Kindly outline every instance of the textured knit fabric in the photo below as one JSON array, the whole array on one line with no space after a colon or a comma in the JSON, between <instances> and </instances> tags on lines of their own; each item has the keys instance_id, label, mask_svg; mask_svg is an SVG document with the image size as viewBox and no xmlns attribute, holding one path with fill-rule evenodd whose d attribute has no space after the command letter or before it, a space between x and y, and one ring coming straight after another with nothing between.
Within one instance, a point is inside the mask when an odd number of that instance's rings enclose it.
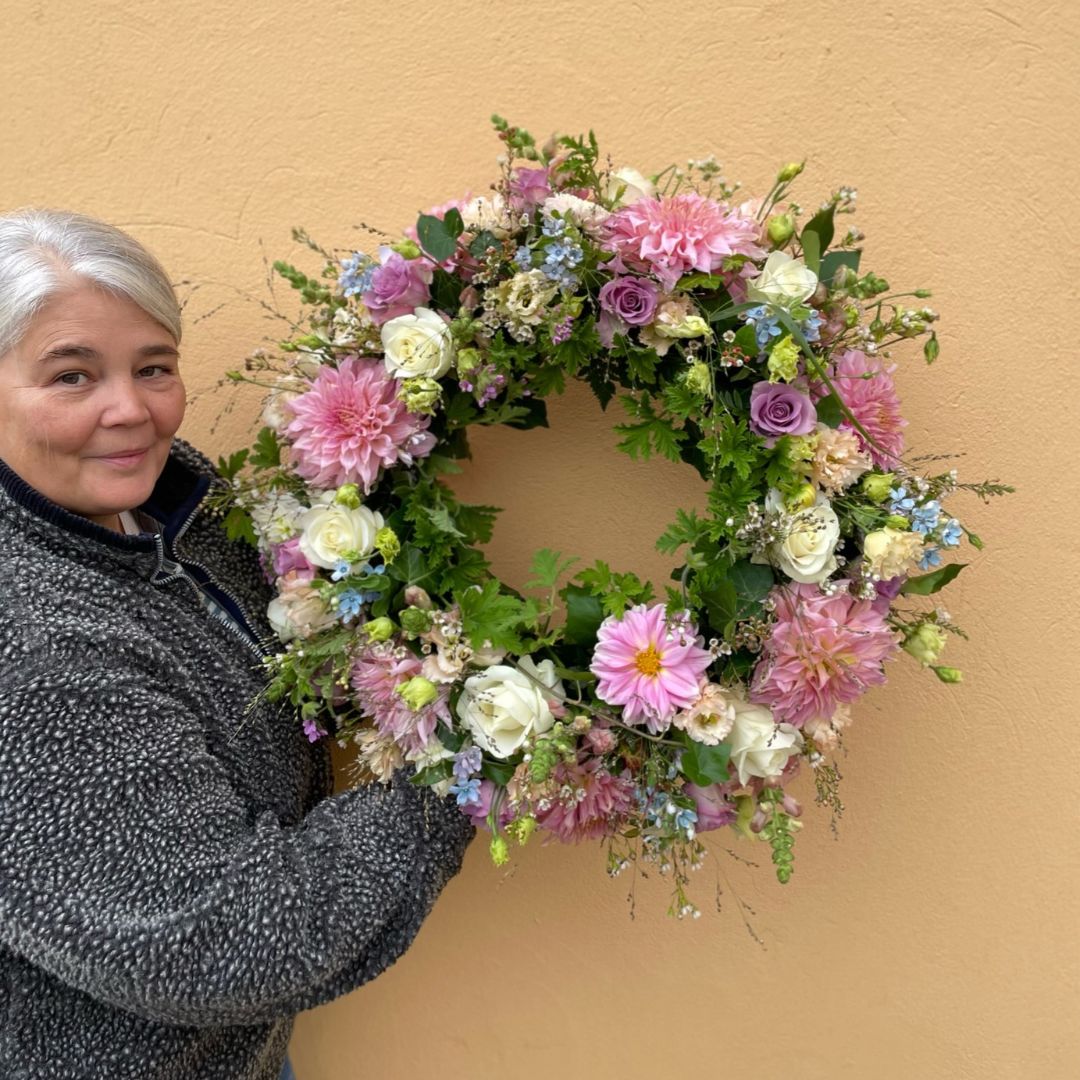
<instances>
[{"instance_id":1,"label":"textured knit fabric","mask_svg":"<svg viewBox=\"0 0 1080 1080\"><path fill-rule=\"evenodd\" d=\"M163 524L159 533L128 536L104 529L47 501L0 463L0 1019L0 1076L7 1080L242 1080L278 1080L295 1014L344 994L382 972L408 947L443 886L458 871L473 828L451 802L410 784L401 772L390 786L363 787L334 795L327 747L309 744L290 710L253 702L265 681L260 655L275 646L265 617L266 587L252 549L226 541L220 520L204 508L212 471L206 459L178 440L154 494L141 510ZM226 623L210 615L199 594L208 594L234 617Z\"/></svg>"}]
</instances>

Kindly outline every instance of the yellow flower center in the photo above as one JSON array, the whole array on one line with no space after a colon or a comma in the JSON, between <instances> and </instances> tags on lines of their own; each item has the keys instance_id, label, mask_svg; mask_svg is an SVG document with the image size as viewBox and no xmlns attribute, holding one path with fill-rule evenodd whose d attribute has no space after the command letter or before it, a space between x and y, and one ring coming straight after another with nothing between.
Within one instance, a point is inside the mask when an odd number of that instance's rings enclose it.
<instances>
[{"instance_id":1,"label":"yellow flower center","mask_svg":"<svg viewBox=\"0 0 1080 1080\"><path fill-rule=\"evenodd\" d=\"M647 649L637 653L634 659L634 663L639 672L648 676L655 676L661 671L661 656L652 644Z\"/></svg>"}]
</instances>

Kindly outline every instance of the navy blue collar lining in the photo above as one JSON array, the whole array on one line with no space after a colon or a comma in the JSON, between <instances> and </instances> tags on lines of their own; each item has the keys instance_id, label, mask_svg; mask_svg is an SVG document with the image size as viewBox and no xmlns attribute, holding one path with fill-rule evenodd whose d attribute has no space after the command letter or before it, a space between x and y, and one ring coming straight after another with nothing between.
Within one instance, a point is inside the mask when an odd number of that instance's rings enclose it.
<instances>
[{"instance_id":1,"label":"navy blue collar lining","mask_svg":"<svg viewBox=\"0 0 1080 1080\"><path fill-rule=\"evenodd\" d=\"M0 459L0 486L15 503L37 517L69 532L126 553L153 551L156 545L151 534L124 535L65 509L50 500L29 484ZM192 470L178 459L174 451L169 457L149 499L139 509L161 523L163 536L169 545L188 518L204 497L211 483L211 479Z\"/></svg>"}]
</instances>

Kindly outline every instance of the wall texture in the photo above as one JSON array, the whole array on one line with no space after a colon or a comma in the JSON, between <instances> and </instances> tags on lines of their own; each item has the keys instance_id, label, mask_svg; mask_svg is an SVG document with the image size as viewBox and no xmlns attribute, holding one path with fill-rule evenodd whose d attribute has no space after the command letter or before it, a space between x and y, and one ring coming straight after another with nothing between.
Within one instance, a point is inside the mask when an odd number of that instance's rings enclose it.
<instances>
[{"instance_id":1,"label":"wall texture","mask_svg":"<svg viewBox=\"0 0 1080 1080\"><path fill-rule=\"evenodd\" d=\"M370 245L361 221L395 231L432 203L489 183L499 147L487 130L493 108L541 135L593 128L617 161L649 170L713 151L747 191L763 191L778 163L809 157L798 193L809 207L839 181L858 187L866 264L898 286L933 288L943 354L931 377L913 353L898 372L915 452L964 451L963 475L1009 479L1020 492L989 508L973 500L961 509L989 546L948 592L947 605L973 639L950 645L950 659L968 674L963 687L947 688L900 662L887 689L860 703L844 760L846 812L834 843L826 814L811 805L788 887L727 853L762 860L760 850L713 837L714 859L696 881L701 901L720 889L723 910L686 925L666 919L663 882L638 881L635 919L628 917L628 879L607 880L600 848L528 848L504 874L477 843L409 954L375 984L300 1018L292 1048L300 1080L382 1077L644 1078L707 1074L787 1076L796 1080L1063 1080L1080 1075L1076 753L1076 445L1077 175L1078 8L1062 0L754 3L540 4L284 3L2 0L0 210L31 204L79 208L124 226L156 250L187 296L186 368L192 399L185 434L214 453L249 437L257 403L214 390L218 378L277 328L266 312L265 258L306 259L289 228L301 224L327 246ZM584 392L554 403L550 431L482 433L460 491L506 508L492 551L497 571L520 583L531 550L545 544L663 578L652 542L675 508L701 497L690 471L631 463L616 452L609 422ZM278 284L281 310L296 311Z\"/></svg>"}]
</instances>

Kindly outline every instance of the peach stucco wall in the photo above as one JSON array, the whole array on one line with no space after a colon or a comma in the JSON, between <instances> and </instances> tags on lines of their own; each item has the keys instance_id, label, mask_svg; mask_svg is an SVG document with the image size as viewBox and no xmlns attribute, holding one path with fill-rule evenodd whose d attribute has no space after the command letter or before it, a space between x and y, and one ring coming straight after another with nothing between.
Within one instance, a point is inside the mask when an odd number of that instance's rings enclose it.
<instances>
[{"instance_id":1,"label":"peach stucco wall","mask_svg":"<svg viewBox=\"0 0 1080 1080\"><path fill-rule=\"evenodd\" d=\"M494 108L540 135L593 128L616 160L648 171L714 151L746 191L762 191L779 162L809 157L797 195L809 207L836 182L858 187L865 264L898 285L933 289L943 356L930 374L911 351L898 372L915 451L965 451L963 475L1011 480L1019 494L988 508L971 499L959 508L988 544L944 600L973 640L949 645L968 681L948 689L901 662L887 689L861 702L843 761L845 813L837 843L811 798L791 884L779 887L759 849L714 837L715 858L695 882L707 914L692 924L665 919L666 891L654 880L638 882L636 919L627 916L628 880L607 880L599 848L530 848L503 874L477 842L407 956L370 986L299 1018L292 1050L300 1080L589 1077L598 1080L754 1075L806 1080L1066 1080L1080 1075L1080 865L1076 790L1077 420L1078 131L1079 8L1066 0L749 3L420 3L77 0L0 0L0 210L31 204L78 208L122 225L155 249L187 297L186 371L192 398L184 434L215 453L248 437L257 403L213 390L218 378L275 329L265 315L265 257L306 258L289 229L302 224L326 246L353 246L361 220L394 231L432 203L489 182L498 148L486 121ZM701 495L688 469L629 463L588 394L575 391L553 405L551 430L482 432L460 491L506 508L492 552L497 571L519 584L532 549L548 545L661 578L667 570L651 543L674 509ZM734 897L753 908L748 934ZM763 863L751 871L724 848ZM724 912L708 909L719 882Z\"/></svg>"}]
</instances>

